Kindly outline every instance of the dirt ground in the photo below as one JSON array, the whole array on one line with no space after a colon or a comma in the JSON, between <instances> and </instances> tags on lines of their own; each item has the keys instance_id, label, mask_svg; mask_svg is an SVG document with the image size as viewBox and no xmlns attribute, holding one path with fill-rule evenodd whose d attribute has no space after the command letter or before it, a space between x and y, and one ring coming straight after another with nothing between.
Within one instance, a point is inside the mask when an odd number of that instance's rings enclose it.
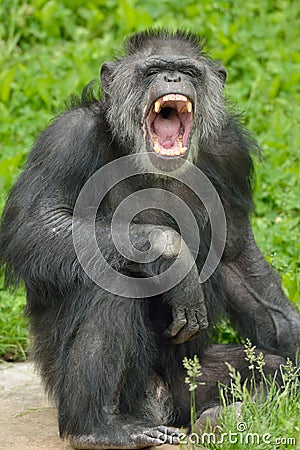
<instances>
[{"instance_id":1,"label":"dirt ground","mask_svg":"<svg viewBox=\"0 0 300 450\"><path fill-rule=\"evenodd\" d=\"M72 450L66 441L63 441L59 438L56 417L56 409L48 401L46 396L43 391L39 378L34 372L32 365L27 363L6 363L0 364L0 450ZM180 448L177 446L163 445L154 449L167 450L175 450Z\"/></svg>"}]
</instances>

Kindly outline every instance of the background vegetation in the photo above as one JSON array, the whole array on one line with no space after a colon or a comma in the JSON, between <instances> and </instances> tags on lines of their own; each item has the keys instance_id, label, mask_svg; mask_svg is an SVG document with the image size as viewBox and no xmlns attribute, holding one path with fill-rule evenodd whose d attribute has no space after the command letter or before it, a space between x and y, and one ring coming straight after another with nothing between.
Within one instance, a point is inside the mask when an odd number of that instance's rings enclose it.
<instances>
[{"instance_id":1,"label":"background vegetation","mask_svg":"<svg viewBox=\"0 0 300 450\"><path fill-rule=\"evenodd\" d=\"M300 104L300 3L292 0L253 0L247 3L242 0L199 1L185 0L152 0L147 2L140 0L30 0L1 0L0 8L0 209L3 205L7 194L19 174L34 138L64 106L64 101L73 92L79 92L90 80L98 77L100 64L118 53L125 35L149 27L186 27L206 37L208 51L214 57L223 61L229 73L226 94L244 111L246 124L256 136L264 151L264 160L258 162L255 189L256 211L253 221L256 237L266 257L280 273L286 293L296 306L300 305L299 292L300 281L299 268L300 174L299 163L300 133L299 128ZM25 300L23 290L7 292L1 280L0 295L0 356L9 359L25 357L27 345L27 323L21 316ZM221 331L221 342L232 339L232 332L226 324Z\"/></svg>"}]
</instances>

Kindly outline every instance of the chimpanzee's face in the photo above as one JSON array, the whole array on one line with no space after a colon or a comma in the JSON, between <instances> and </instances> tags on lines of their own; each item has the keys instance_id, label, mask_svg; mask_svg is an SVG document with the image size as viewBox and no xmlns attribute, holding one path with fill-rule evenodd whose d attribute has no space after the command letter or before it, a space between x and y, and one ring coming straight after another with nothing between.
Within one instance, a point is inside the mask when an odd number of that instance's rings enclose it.
<instances>
[{"instance_id":1,"label":"chimpanzee's face","mask_svg":"<svg viewBox=\"0 0 300 450\"><path fill-rule=\"evenodd\" d=\"M102 83L107 101L107 118L113 133L123 144L128 153L137 153L148 152L153 162L158 157L159 165L170 171L177 166L175 160L189 159L192 163L196 158L199 150L199 140L206 140L212 136L216 136L223 125L226 116L222 92L226 76L225 70L217 64L209 60L200 53L196 56L195 49L190 48L187 54L188 45L184 42L184 49L176 40L164 41L152 48L151 46L114 63L105 63L102 69Z\"/></svg>"},{"instance_id":2,"label":"chimpanzee's face","mask_svg":"<svg viewBox=\"0 0 300 450\"><path fill-rule=\"evenodd\" d=\"M195 80L200 79L201 71L200 64L187 58L161 57L154 56L146 59L140 64L139 69L143 77L149 84L146 101L144 107L142 119L145 144L147 151L156 153L157 156L165 158L180 158L186 156L188 152L190 144L193 121L193 112L195 108L196 92Z\"/></svg>"}]
</instances>

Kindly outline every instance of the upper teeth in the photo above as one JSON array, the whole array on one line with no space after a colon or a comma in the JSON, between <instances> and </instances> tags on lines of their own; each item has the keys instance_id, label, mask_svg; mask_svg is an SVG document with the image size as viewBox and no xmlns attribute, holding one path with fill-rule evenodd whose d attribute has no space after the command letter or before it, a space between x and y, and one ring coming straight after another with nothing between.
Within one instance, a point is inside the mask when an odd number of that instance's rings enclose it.
<instances>
[{"instance_id":1,"label":"upper teeth","mask_svg":"<svg viewBox=\"0 0 300 450\"><path fill-rule=\"evenodd\" d=\"M188 111L188 113L192 113L192 103L188 100L186 96L179 94L170 94L163 96L162 100L163 102L174 101L179 101L186 102L186 104L182 107L180 112L184 112ZM161 101L157 100L154 105L154 109L155 113L159 113L161 109Z\"/></svg>"},{"instance_id":2,"label":"upper teeth","mask_svg":"<svg viewBox=\"0 0 300 450\"><path fill-rule=\"evenodd\" d=\"M187 101L187 97L183 95L179 94L168 94L163 97L163 101L165 101L165 102L170 100L173 101L171 100L183 101Z\"/></svg>"}]
</instances>

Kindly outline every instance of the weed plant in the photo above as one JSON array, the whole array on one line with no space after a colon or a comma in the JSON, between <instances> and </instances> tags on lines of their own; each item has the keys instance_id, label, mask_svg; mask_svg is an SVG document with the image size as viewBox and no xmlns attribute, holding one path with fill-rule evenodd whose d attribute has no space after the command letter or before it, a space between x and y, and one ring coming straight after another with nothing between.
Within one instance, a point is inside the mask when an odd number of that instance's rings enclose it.
<instances>
[{"instance_id":1,"label":"weed plant","mask_svg":"<svg viewBox=\"0 0 300 450\"><path fill-rule=\"evenodd\" d=\"M189 449L201 448L219 450L229 450L233 449L246 450L254 450L300 449L300 368L298 364L294 365L289 358L270 379L264 372L265 361L262 353L257 354L250 341L246 340L245 345L245 358L248 362L251 376L242 382L241 374L229 364L227 365L231 381L228 386L219 385L220 397L220 414L219 425L213 429L208 422L197 436L194 431L195 425L191 425L191 440L188 436L184 440L186 445L181 445L182 449ZM191 409L190 414L191 422L196 419L195 389L205 389L205 385L201 380L201 367L198 359L195 355L194 359L185 358L184 363L188 375L186 379L191 393ZM243 404L241 409L230 406ZM279 378L283 380L281 384L277 383Z\"/></svg>"}]
</instances>

